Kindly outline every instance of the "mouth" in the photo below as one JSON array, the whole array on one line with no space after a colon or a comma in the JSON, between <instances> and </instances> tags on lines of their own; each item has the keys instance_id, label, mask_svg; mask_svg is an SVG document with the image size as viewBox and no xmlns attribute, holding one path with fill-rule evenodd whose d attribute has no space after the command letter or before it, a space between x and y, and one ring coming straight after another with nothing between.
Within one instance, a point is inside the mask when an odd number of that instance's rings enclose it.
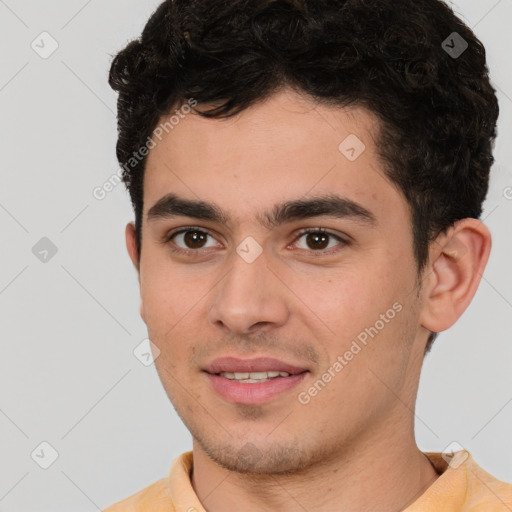
<instances>
[{"instance_id":1,"label":"mouth","mask_svg":"<svg viewBox=\"0 0 512 512\"><path fill-rule=\"evenodd\" d=\"M306 377L309 372L307 368L294 365L272 358L260 358L244 360L232 357L226 357L215 360L204 369L208 379L214 391L224 399L231 403L248 404L256 405L264 403L293 388Z\"/></svg>"},{"instance_id":2,"label":"mouth","mask_svg":"<svg viewBox=\"0 0 512 512\"><path fill-rule=\"evenodd\" d=\"M289 375L294 375L308 371L308 368L295 365L274 358L266 357L261 357L249 359L244 359L231 356L216 359L204 367L203 370L210 374L214 374L218 375L223 374L254 374L267 373L266 377L256 375L254 378L275 378L280 376L276 374L285 373ZM239 378L249 378L248 376Z\"/></svg>"},{"instance_id":3,"label":"mouth","mask_svg":"<svg viewBox=\"0 0 512 512\"><path fill-rule=\"evenodd\" d=\"M288 377L293 374L287 372L275 371L262 371L260 372L223 372L216 375L241 383L255 383L266 382L277 378Z\"/></svg>"}]
</instances>

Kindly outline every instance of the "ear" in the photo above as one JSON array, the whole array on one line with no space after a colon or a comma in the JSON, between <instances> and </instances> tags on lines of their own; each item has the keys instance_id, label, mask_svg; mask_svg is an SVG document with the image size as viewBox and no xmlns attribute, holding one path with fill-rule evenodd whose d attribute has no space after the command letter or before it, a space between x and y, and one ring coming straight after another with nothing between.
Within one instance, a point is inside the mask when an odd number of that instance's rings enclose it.
<instances>
[{"instance_id":1,"label":"ear","mask_svg":"<svg viewBox=\"0 0 512 512\"><path fill-rule=\"evenodd\" d=\"M431 259L432 263L426 271L430 272L425 279L425 302L420 318L421 325L432 332L440 332L446 330L454 324L466 309L475 295L490 254L492 237L489 230L479 219L467 218L457 222L444 234L439 235L432 245Z\"/></svg>"},{"instance_id":2,"label":"ear","mask_svg":"<svg viewBox=\"0 0 512 512\"><path fill-rule=\"evenodd\" d=\"M126 246L131 260L136 269L138 274L140 270L140 264L139 255L137 249L136 241L135 226L133 222L127 224L125 231ZM139 282L140 280L140 274L139 276Z\"/></svg>"},{"instance_id":3,"label":"ear","mask_svg":"<svg viewBox=\"0 0 512 512\"><path fill-rule=\"evenodd\" d=\"M125 230L126 247L131 260L137 272L139 284L139 288L141 283L140 274L140 260L139 255L137 249L135 229L134 223L128 223ZM144 311L142 298L141 296L140 311L140 316L145 323Z\"/></svg>"}]
</instances>

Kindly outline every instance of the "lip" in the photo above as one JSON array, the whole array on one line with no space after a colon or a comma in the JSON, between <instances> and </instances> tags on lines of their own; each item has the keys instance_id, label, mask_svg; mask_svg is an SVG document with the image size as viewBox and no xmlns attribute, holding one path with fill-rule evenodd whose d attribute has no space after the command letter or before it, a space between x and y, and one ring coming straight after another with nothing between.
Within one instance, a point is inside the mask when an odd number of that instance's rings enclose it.
<instances>
[{"instance_id":1,"label":"lip","mask_svg":"<svg viewBox=\"0 0 512 512\"><path fill-rule=\"evenodd\" d=\"M206 366L204 371L212 387L221 397L230 402L239 404L256 405L265 403L297 386L306 376L310 371L306 368L296 366L273 358L263 357L248 359L242 359L234 357L222 357L215 360ZM289 377L276 377L265 382L253 383L241 383L232 380L217 374L224 372L246 372L271 371L271 370L290 373Z\"/></svg>"},{"instance_id":2,"label":"lip","mask_svg":"<svg viewBox=\"0 0 512 512\"><path fill-rule=\"evenodd\" d=\"M220 375L205 373L215 391L226 400L230 402L240 404L255 405L262 404L271 400L281 394L292 389L300 383L306 376L310 372L304 371L305 372L285 377L277 377L268 381L259 383L244 383L236 382Z\"/></svg>"},{"instance_id":3,"label":"lip","mask_svg":"<svg viewBox=\"0 0 512 512\"><path fill-rule=\"evenodd\" d=\"M203 370L210 374L218 374L224 372L248 372L275 371L286 372L292 375L299 374L309 370L304 367L299 367L279 360L274 358L265 357L261 357L249 359L242 359L230 356L216 359L207 365Z\"/></svg>"}]
</instances>

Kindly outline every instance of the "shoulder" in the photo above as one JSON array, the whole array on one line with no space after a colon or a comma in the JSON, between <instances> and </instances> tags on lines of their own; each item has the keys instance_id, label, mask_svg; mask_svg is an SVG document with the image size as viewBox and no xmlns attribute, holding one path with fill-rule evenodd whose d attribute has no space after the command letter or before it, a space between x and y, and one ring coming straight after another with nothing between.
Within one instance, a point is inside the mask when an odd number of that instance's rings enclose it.
<instances>
[{"instance_id":1,"label":"shoulder","mask_svg":"<svg viewBox=\"0 0 512 512\"><path fill-rule=\"evenodd\" d=\"M506 512L512 510L512 484L499 480L479 466L471 457L467 465L468 494L470 497L467 510L473 512Z\"/></svg>"},{"instance_id":2,"label":"shoulder","mask_svg":"<svg viewBox=\"0 0 512 512\"><path fill-rule=\"evenodd\" d=\"M161 479L125 499L114 504L103 510L104 512L173 512L172 501L166 479Z\"/></svg>"},{"instance_id":3,"label":"shoulder","mask_svg":"<svg viewBox=\"0 0 512 512\"><path fill-rule=\"evenodd\" d=\"M118 502L103 510L103 512L175 512L180 506L180 501L187 503L196 503L198 506L197 510L203 510L199 508L199 503L190 482L190 473L193 463L193 454L191 450L178 456L173 460L170 471L167 477L161 479L123 500Z\"/></svg>"},{"instance_id":4,"label":"shoulder","mask_svg":"<svg viewBox=\"0 0 512 512\"><path fill-rule=\"evenodd\" d=\"M434 453L430 452L424 453L430 460L438 473L438 477L418 499L405 510L409 512L423 512L427 510L442 510L448 512L512 512L512 484L499 480L479 466L468 451L464 450L450 453Z\"/></svg>"}]
</instances>

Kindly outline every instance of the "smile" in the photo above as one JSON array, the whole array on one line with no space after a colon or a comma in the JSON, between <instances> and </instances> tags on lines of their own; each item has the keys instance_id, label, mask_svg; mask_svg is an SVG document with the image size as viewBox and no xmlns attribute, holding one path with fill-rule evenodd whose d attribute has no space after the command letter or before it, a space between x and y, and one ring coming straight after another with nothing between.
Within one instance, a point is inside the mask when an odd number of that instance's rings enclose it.
<instances>
[{"instance_id":1,"label":"smile","mask_svg":"<svg viewBox=\"0 0 512 512\"><path fill-rule=\"evenodd\" d=\"M310 373L306 371L296 374L290 374L286 372L268 371L266 372L223 372L220 374L205 374L215 394L225 400L231 403L251 405L258 405L266 403L283 395L297 386Z\"/></svg>"},{"instance_id":2,"label":"smile","mask_svg":"<svg viewBox=\"0 0 512 512\"><path fill-rule=\"evenodd\" d=\"M253 383L266 382L272 379L280 377L287 377L291 375L287 372L273 371L264 371L260 372L237 372L233 373L229 372L223 372L219 375L228 379L243 383Z\"/></svg>"}]
</instances>

